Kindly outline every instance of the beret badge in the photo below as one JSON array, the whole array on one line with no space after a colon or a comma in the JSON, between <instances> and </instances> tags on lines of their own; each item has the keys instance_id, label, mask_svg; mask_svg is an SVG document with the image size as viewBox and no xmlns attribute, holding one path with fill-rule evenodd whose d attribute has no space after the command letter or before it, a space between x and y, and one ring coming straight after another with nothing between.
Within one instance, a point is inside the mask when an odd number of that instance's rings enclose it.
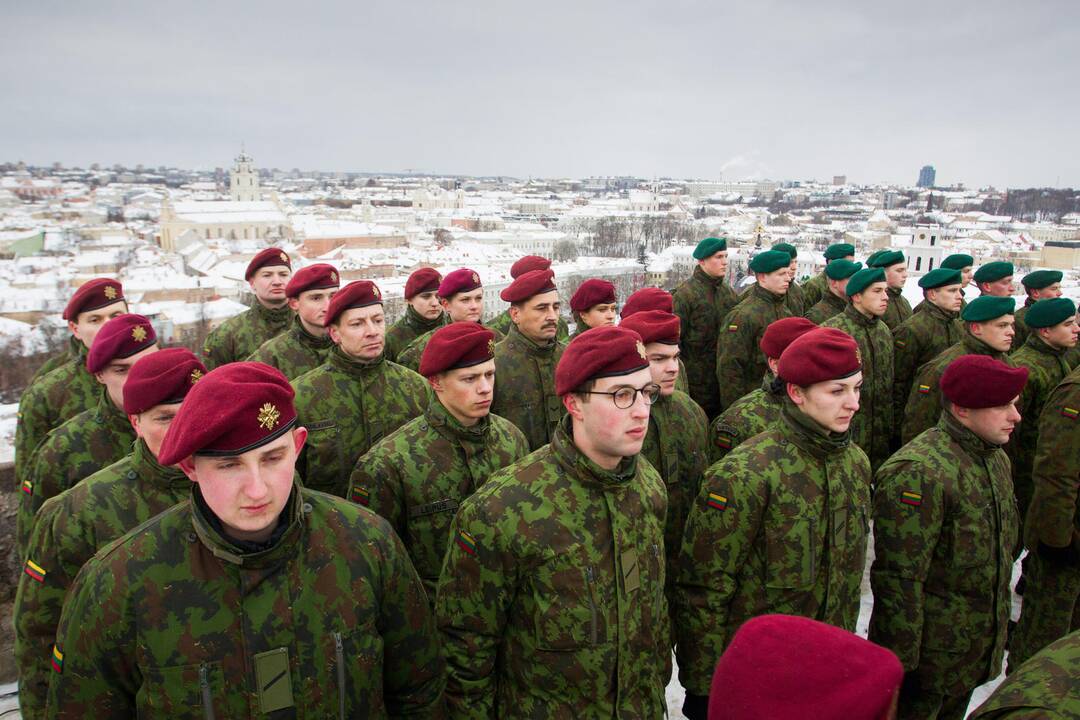
<instances>
[{"instance_id":1,"label":"beret badge","mask_svg":"<svg viewBox=\"0 0 1080 720\"><path fill-rule=\"evenodd\" d=\"M260 409L257 419L259 425L270 431L274 426L278 424L281 414L279 410L271 403L265 403Z\"/></svg>"}]
</instances>

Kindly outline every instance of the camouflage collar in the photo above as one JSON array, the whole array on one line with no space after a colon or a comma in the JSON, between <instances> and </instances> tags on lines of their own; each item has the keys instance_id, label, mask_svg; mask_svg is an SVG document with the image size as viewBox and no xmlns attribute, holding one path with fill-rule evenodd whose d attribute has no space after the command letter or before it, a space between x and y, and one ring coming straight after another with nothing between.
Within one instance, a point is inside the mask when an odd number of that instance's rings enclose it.
<instances>
[{"instance_id":1,"label":"camouflage collar","mask_svg":"<svg viewBox=\"0 0 1080 720\"><path fill-rule=\"evenodd\" d=\"M381 354L376 360L366 361L353 358L342 351L339 345L335 344L328 355L328 360L332 366L350 375L365 378L385 367L384 359L386 354Z\"/></svg>"},{"instance_id":2,"label":"camouflage collar","mask_svg":"<svg viewBox=\"0 0 1080 720\"><path fill-rule=\"evenodd\" d=\"M447 323L447 316L445 312L440 313L434 320L429 320L421 316L410 304L406 306L405 322L408 326L418 331L418 334L423 334L438 328Z\"/></svg>"},{"instance_id":3,"label":"camouflage collar","mask_svg":"<svg viewBox=\"0 0 1080 720\"><path fill-rule=\"evenodd\" d=\"M776 305L779 305L784 303L786 299L786 294L781 295L770 291L755 283L752 289L755 296L756 297Z\"/></svg>"},{"instance_id":4,"label":"camouflage collar","mask_svg":"<svg viewBox=\"0 0 1080 720\"><path fill-rule=\"evenodd\" d=\"M234 540L227 537L220 520L203 500L197 484L193 484L191 506L193 528L200 542L216 557L226 562L247 568L264 567L278 563L295 550L295 546L305 527L305 514L310 511L310 505L302 499L299 483L295 477L291 494L278 520L270 539L263 543Z\"/></svg>"},{"instance_id":5,"label":"camouflage collar","mask_svg":"<svg viewBox=\"0 0 1080 720\"><path fill-rule=\"evenodd\" d=\"M567 473L587 485L598 486L605 489L628 485L637 473L637 455L624 458L616 469L611 471L603 469L582 453L572 441L572 421L569 415L565 415L556 428L550 445L552 456Z\"/></svg>"},{"instance_id":6,"label":"camouflage collar","mask_svg":"<svg viewBox=\"0 0 1080 720\"><path fill-rule=\"evenodd\" d=\"M854 307L854 305L849 299L844 310L844 314L858 324L867 327L873 327L876 323L881 322L881 318L877 316L868 317Z\"/></svg>"},{"instance_id":7,"label":"camouflage collar","mask_svg":"<svg viewBox=\"0 0 1080 720\"><path fill-rule=\"evenodd\" d=\"M95 419L98 423L105 424L109 424L128 433L133 432L127 415L113 403L104 385L100 387L100 393L95 411Z\"/></svg>"},{"instance_id":8,"label":"camouflage collar","mask_svg":"<svg viewBox=\"0 0 1080 720\"><path fill-rule=\"evenodd\" d=\"M295 339L304 346L320 350L329 348L333 343L328 333L322 336L316 336L309 332L304 326L298 314L294 316L292 332Z\"/></svg>"},{"instance_id":9,"label":"camouflage collar","mask_svg":"<svg viewBox=\"0 0 1080 720\"><path fill-rule=\"evenodd\" d=\"M69 337L68 351L69 357L73 360L79 361L85 363L86 356L88 352L87 347L78 339L73 335Z\"/></svg>"},{"instance_id":10,"label":"camouflage collar","mask_svg":"<svg viewBox=\"0 0 1080 720\"><path fill-rule=\"evenodd\" d=\"M965 333L961 340L961 343L966 354L972 354L987 355L999 360L1003 360L1007 357L1007 353L997 351L981 340L970 334L970 330L965 327Z\"/></svg>"},{"instance_id":11,"label":"camouflage collar","mask_svg":"<svg viewBox=\"0 0 1080 720\"><path fill-rule=\"evenodd\" d=\"M507 339L511 341L509 345L512 349L516 345L524 349L527 354L538 357L547 358L552 355L558 343L557 339L554 338L550 341L542 345L535 342L520 332L516 325L512 324L507 335Z\"/></svg>"},{"instance_id":12,"label":"camouflage collar","mask_svg":"<svg viewBox=\"0 0 1080 720\"><path fill-rule=\"evenodd\" d=\"M255 298L250 306L251 310L271 323L281 323L286 321L294 314L287 304L280 308L269 308L265 306Z\"/></svg>"},{"instance_id":13,"label":"camouflage collar","mask_svg":"<svg viewBox=\"0 0 1080 720\"><path fill-rule=\"evenodd\" d=\"M1033 350L1043 354L1055 357L1062 357L1070 350L1055 348L1046 343L1037 333L1033 331L1029 335L1023 346L1028 346Z\"/></svg>"},{"instance_id":14,"label":"camouflage collar","mask_svg":"<svg viewBox=\"0 0 1080 720\"><path fill-rule=\"evenodd\" d=\"M975 458L983 458L1000 449L1002 446L989 443L961 424L947 408L943 409L937 426L956 441L967 453Z\"/></svg>"},{"instance_id":15,"label":"camouflage collar","mask_svg":"<svg viewBox=\"0 0 1080 720\"><path fill-rule=\"evenodd\" d=\"M931 302L929 300L925 300L925 311L938 318L947 321L952 321L959 317L959 311L955 312L947 311Z\"/></svg>"},{"instance_id":16,"label":"camouflage collar","mask_svg":"<svg viewBox=\"0 0 1080 720\"><path fill-rule=\"evenodd\" d=\"M692 274L692 279L714 288L723 285L725 278L723 277L715 277L711 276L702 269L699 264L694 270Z\"/></svg>"},{"instance_id":17,"label":"camouflage collar","mask_svg":"<svg viewBox=\"0 0 1080 720\"><path fill-rule=\"evenodd\" d=\"M176 467L165 467L160 465L142 439L136 439L132 456L132 468L139 478L149 482L154 485L167 488L182 488L192 484L183 471Z\"/></svg>"},{"instance_id":18,"label":"camouflage collar","mask_svg":"<svg viewBox=\"0 0 1080 720\"><path fill-rule=\"evenodd\" d=\"M902 289L897 289L890 286L887 286L886 290L891 300L902 296Z\"/></svg>"},{"instance_id":19,"label":"camouflage collar","mask_svg":"<svg viewBox=\"0 0 1080 720\"><path fill-rule=\"evenodd\" d=\"M464 425L454 417L436 397L432 397L424 414L428 422L435 430L449 439L471 444L483 443L486 439L490 423L490 416L485 416L472 426L468 427Z\"/></svg>"},{"instance_id":20,"label":"camouflage collar","mask_svg":"<svg viewBox=\"0 0 1080 720\"><path fill-rule=\"evenodd\" d=\"M835 433L829 431L800 410L799 411L790 400L786 399L781 402L781 433L795 445L815 457L821 459L847 448L851 443L851 432Z\"/></svg>"}]
</instances>

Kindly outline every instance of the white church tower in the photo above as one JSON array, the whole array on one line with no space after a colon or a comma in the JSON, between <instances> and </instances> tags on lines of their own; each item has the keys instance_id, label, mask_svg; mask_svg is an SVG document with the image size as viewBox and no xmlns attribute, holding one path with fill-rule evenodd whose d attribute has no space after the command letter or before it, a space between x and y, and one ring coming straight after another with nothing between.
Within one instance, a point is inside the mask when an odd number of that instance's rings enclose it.
<instances>
[{"instance_id":1,"label":"white church tower","mask_svg":"<svg viewBox=\"0 0 1080 720\"><path fill-rule=\"evenodd\" d=\"M232 201L244 202L261 201L261 195L257 171L253 168L253 159L247 155L242 147L241 152L235 159L235 164L230 173L230 196Z\"/></svg>"}]
</instances>

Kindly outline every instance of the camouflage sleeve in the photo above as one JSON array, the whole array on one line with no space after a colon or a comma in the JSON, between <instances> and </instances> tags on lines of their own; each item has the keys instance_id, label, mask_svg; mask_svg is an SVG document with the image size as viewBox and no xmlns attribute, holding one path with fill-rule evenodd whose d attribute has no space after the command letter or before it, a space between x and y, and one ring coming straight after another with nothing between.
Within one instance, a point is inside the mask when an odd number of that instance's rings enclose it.
<instances>
[{"instance_id":1,"label":"camouflage sleeve","mask_svg":"<svg viewBox=\"0 0 1080 720\"><path fill-rule=\"evenodd\" d=\"M426 335L422 335L400 351L394 362L415 372L419 370L420 362L424 345L416 341L422 338L426 338Z\"/></svg>"},{"instance_id":2,"label":"camouflage sleeve","mask_svg":"<svg viewBox=\"0 0 1080 720\"><path fill-rule=\"evenodd\" d=\"M417 458L412 454L407 452L403 454L394 453L393 440L397 437L396 433L379 442L358 459L350 477L349 486L346 498L371 510L387 520L399 536L403 536L405 514L404 503L401 493L401 477L398 471L399 463L413 463Z\"/></svg>"},{"instance_id":3,"label":"camouflage sleeve","mask_svg":"<svg viewBox=\"0 0 1080 720\"><path fill-rule=\"evenodd\" d=\"M707 415L699 405L691 400L690 403L692 420L688 429L690 436L687 440L687 446L692 449L690 455L686 460L688 464L688 472L686 478L688 484L686 490L688 499L696 498L700 490L704 473L712 463L709 457L709 450L712 445Z\"/></svg>"},{"instance_id":4,"label":"camouflage sleeve","mask_svg":"<svg viewBox=\"0 0 1080 720\"><path fill-rule=\"evenodd\" d=\"M17 541L20 561L25 559L35 523L36 514L45 501L59 493L54 482L52 473L48 473L48 466L56 461L56 453L51 440L56 434L52 432L34 455L32 466L27 475L27 479L19 498L19 505L17 511Z\"/></svg>"},{"instance_id":5,"label":"camouflage sleeve","mask_svg":"<svg viewBox=\"0 0 1080 720\"><path fill-rule=\"evenodd\" d=\"M717 365L716 372L719 384L722 407L727 408L739 399L745 392L745 378L748 374L749 362L753 354L761 351L755 346L751 325L743 324L733 311L726 317L717 337Z\"/></svg>"},{"instance_id":6,"label":"camouflage sleeve","mask_svg":"<svg viewBox=\"0 0 1080 720\"><path fill-rule=\"evenodd\" d=\"M447 663L447 702L450 718L495 718L497 687L495 669L500 642L516 587L517 562L508 548L502 546L507 539L499 531L498 521L487 517L477 502L466 501L451 525L449 546L440 576L436 599L436 616L443 641L443 648Z\"/></svg>"},{"instance_id":7,"label":"camouflage sleeve","mask_svg":"<svg viewBox=\"0 0 1080 720\"><path fill-rule=\"evenodd\" d=\"M885 464L877 474L873 510L875 560L871 572L874 607L870 622L869 639L895 652L908 672L919 664L924 615L924 584L929 573L931 560L941 532L945 515L943 483L925 481L927 468L920 463L901 461Z\"/></svg>"},{"instance_id":8,"label":"camouflage sleeve","mask_svg":"<svg viewBox=\"0 0 1080 720\"><path fill-rule=\"evenodd\" d=\"M26 482L30 480L35 451L51 429L46 397L39 384L29 386L20 399L17 415L17 422L14 443L15 480L18 488L27 490Z\"/></svg>"},{"instance_id":9,"label":"camouflage sleeve","mask_svg":"<svg viewBox=\"0 0 1080 720\"><path fill-rule=\"evenodd\" d=\"M230 362L232 348L228 347L230 338L228 333L222 331L223 325L210 332L206 339L202 353L204 363L209 371Z\"/></svg>"},{"instance_id":10,"label":"camouflage sleeve","mask_svg":"<svg viewBox=\"0 0 1080 720\"><path fill-rule=\"evenodd\" d=\"M896 328L893 334L894 352L893 359L894 369L893 396L894 418L902 417L914 376L917 369L918 358L921 353L921 343L916 333L912 332L910 325L906 323Z\"/></svg>"},{"instance_id":11,"label":"camouflage sleeve","mask_svg":"<svg viewBox=\"0 0 1080 720\"><path fill-rule=\"evenodd\" d=\"M1032 550L1040 541L1054 547L1064 547L1079 540L1077 536L1077 498L1080 487L1080 384L1071 383L1061 385L1052 392L1039 418L1039 432L1032 476L1034 495L1025 523L1025 544Z\"/></svg>"},{"instance_id":12,"label":"camouflage sleeve","mask_svg":"<svg viewBox=\"0 0 1080 720\"><path fill-rule=\"evenodd\" d=\"M709 436L710 441L709 446L710 462L715 463L720 461L735 447L742 441L738 429L726 420L726 412L715 419L710 427Z\"/></svg>"},{"instance_id":13,"label":"camouflage sleeve","mask_svg":"<svg viewBox=\"0 0 1080 720\"><path fill-rule=\"evenodd\" d=\"M680 681L690 694L708 695L715 665L729 639L726 635L728 604L737 590L739 570L745 563L759 530L764 509L767 503L767 488L760 474L749 471L744 461L745 453L736 453L706 471L700 491L690 511L679 556L675 593L676 649Z\"/></svg>"},{"instance_id":14,"label":"camouflage sleeve","mask_svg":"<svg viewBox=\"0 0 1080 720\"><path fill-rule=\"evenodd\" d=\"M681 292L677 290L673 295L673 308L674 314L680 318L680 325L682 330L679 343L681 354L685 357L693 357L693 352L689 345L689 341L695 326L693 323L693 308L685 289Z\"/></svg>"}]
</instances>

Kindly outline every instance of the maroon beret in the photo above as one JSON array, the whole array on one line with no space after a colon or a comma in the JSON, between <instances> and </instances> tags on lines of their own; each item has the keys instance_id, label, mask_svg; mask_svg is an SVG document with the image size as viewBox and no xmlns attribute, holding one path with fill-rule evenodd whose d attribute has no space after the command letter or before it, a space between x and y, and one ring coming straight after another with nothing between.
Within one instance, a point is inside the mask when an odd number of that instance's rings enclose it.
<instances>
[{"instance_id":1,"label":"maroon beret","mask_svg":"<svg viewBox=\"0 0 1080 720\"><path fill-rule=\"evenodd\" d=\"M207 373L206 366L187 348L167 348L140 358L130 369L123 388L123 409L126 414L139 414L157 405L178 403L182 401L193 385Z\"/></svg>"},{"instance_id":2,"label":"maroon beret","mask_svg":"<svg viewBox=\"0 0 1080 720\"><path fill-rule=\"evenodd\" d=\"M488 361L494 357L494 333L478 323L470 322L458 322L438 328L431 336L423 352L418 372L426 378L447 370L472 366Z\"/></svg>"},{"instance_id":3,"label":"maroon beret","mask_svg":"<svg viewBox=\"0 0 1080 720\"><path fill-rule=\"evenodd\" d=\"M523 302L536 295L556 290L553 270L535 270L525 273L516 279L500 293L500 298L505 301L511 303Z\"/></svg>"},{"instance_id":4,"label":"maroon beret","mask_svg":"<svg viewBox=\"0 0 1080 720\"><path fill-rule=\"evenodd\" d=\"M438 297L445 299L449 299L454 295L461 292L467 292L483 287L478 273L468 268L460 268L449 273L443 278L438 288Z\"/></svg>"},{"instance_id":5,"label":"maroon beret","mask_svg":"<svg viewBox=\"0 0 1080 720\"><path fill-rule=\"evenodd\" d=\"M797 338L810 331L816 329L818 325L804 317L789 317L772 322L767 327L759 343L759 347L768 358L778 359L789 344Z\"/></svg>"},{"instance_id":6,"label":"maroon beret","mask_svg":"<svg viewBox=\"0 0 1080 720\"><path fill-rule=\"evenodd\" d=\"M646 287L635 292L630 295L623 306L620 315L623 319L627 318L638 312L646 310L658 310L673 314L673 298L672 294L660 288L654 287Z\"/></svg>"},{"instance_id":7,"label":"maroon beret","mask_svg":"<svg viewBox=\"0 0 1080 720\"><path fill-rule=\"evenodd\" d=\"M75 322L79 313L95 310L125 299L121 283L115 280L104 278L97 278L81 285L71 297L62 314L63 319Z\"/></svg>"},{"instance_id":8,"label":"maroon beret","mask_svg":"<svg viewBox=\"0 0 1080 720\"><path fill-rule=\"evenodd\" d=\"M194 454L215 456L238 455L277 439L295 425L294 391L286 377L276 369L259 362L237 362L221 366L208 373L189 391L165 436L157 460L163 466L174 465Z\"/></svg>"},{"instance_id":9,"label":"maroon beret","mask_svg":"<svg viewBox=\"0 0 1080 720\"><path fill-rule=\"evenodd\" d=\"M848 334L838 329L819 327L803 334L790 343L779 358L779 376L787 382L804 388L819 382L849 377L861 370L861 358L857 342Z\"/></svg>"},{"instance_id":10,"label":"maroon beret","mask_svg":"<svg viewBox=\"0 0 1080 720\"><path fill-rule=\"evenodd\" d=\"M550 269L551 264L551 260L540 256L532 255L528 255L519 259L511 266L510 273L512 278L515 279L528 272L536 270L545 270Z\"/></svg>"},{"instance_id":11,"label":"maroon beret","mask_svg":"<svg viewBox=\"0 0 1080 720\"><path fill-rule=\"evenodd\" d=\"M647 355L641 337L637 332L618 326L603 326L588 330L574 337L565 350L557 365L555 374L556 394L560 397L572 392L590 379L626 375L648 367Z\"/></svg>"},{"instance_id":12,"label":"maroon beret","mask_svg":"<svg viewBox=\"0 0 1080 720\"><path fill-rule=\"evenodd\" d=\"M638 333L646 345L656 342L672 345L679 344L681 323L679 316L658 310L646 310L635 314L628 318L623 319L619 326Z\"/></svg>"},{"instance_id":13,"label":"maroon beret","mask_svg":"<svg viewBox=\"0 0 1080 720\"><path fill-rule=\"evenodd\" d=\"M291 269L291 261L287 253L280 249L272 247L260 251L249 263L245 272L245 280L250 280L255 273L261 268L271 266L284 266Z\"/></svg>"},{"instance_id":14,"label":"maroon beret","mask_svg":"<svg viewBox=\"0 0 1080 720\"><path fill-rule=\"evenodd\" d=\"M303 268L294 273L286 287L286 297L295 298L305 291L316 289L336 288L340 286L338 271L330 264L318 263Z\"/></svg>"},{"instance_id":15,"label":"maroon beret","mask_svg":"<svg viewBox=\"0 0 1080 720\"><path fill-rule=\"evenodd\" d=\"M763 615L747 621L737 631L716 666L711 685L708 717L732 720L801 720L806 717L821 720L879 720L886 717L903 677L903 666L893 652L840 628L811 619L786 615Z\"/></svg>"},{"instance_id":16,"label":"maroon beret","mask_svg":"<svg viewBox=\"0 0 1080 720\"><path fill-rule=\"evenodd\" d=\"M423 292L430 292L438 290L442 281L442 276L438 271L430 267L424 267L413 272L409 277L405 285L404 292L404 298L408 300Z\"/></svg>"},{"instance_id":17,"label":"maroon beret","mask_svg":"<svg viewBox=\"0 0 1080 720\"><path fill-rule=\"evenodd\" d=\"M157 337L153 327L147 317L135 314L124 314L111 319L103 325L95 337L87 355L86 366L91 374L102 371L113 359L130 357L156 344Z\"/></svg>"},{"instance_id":18,"label":"maroon beret","mask_svg":"<svg viewBox=\"0 0 1080 720\"><path fill-rule=\"evenodd\" d=\"M596 278L591 278L584 281L570 299L571 310L578 312L586 311L596 305L616 302L616 295L615 286L609 281Z\"/></svg>"},{"instance_id":19,"label":"maroon beret","mask_svg":"<svg viewBox=\"0 0 1080 720\"><path fill-rule=\"evenodd\" d=\"M987 355L963 355L952 361L946 368L941 377L940 384L941 392L950 402L961 407L972 409L995 407L1009 404L1022 392L1030 373L1026 367L1012 367Z\"/></svg>"},{"instance_id":20,"label":"maroon beret","mask_svg":"<svg viewBox=\"0 0 1080 720\"><path fill-rule=\"evenodd\" d=\"M324 327L328 327L347 309L365 307L383 302L379 288L372 281L358 280L348 283L345 287L335 294L330 303L324 323Z\"/></svg>"}]
</instances>

